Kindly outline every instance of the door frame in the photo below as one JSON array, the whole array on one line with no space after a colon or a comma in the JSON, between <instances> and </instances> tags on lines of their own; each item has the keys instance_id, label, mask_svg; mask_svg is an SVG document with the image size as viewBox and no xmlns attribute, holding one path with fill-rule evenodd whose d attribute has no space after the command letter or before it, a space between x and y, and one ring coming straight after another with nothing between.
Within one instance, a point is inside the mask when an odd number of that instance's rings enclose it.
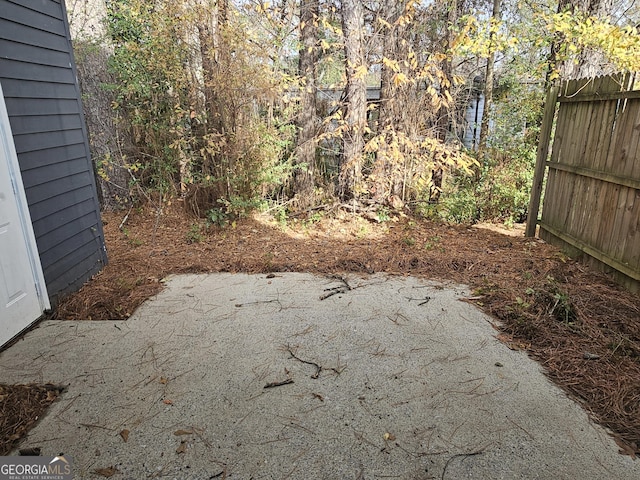
<instances>
[{"instance_id":1,"label":"door frame","mask_svg":"<svg viewBox=\"0 0 640 480\"><path fill-rule=\"evenodd\" d=\"M0 136L6 138L6 146L0 138L0 147L5 149L9 173L20 218L20 224L23 235L26 240L26 245L32 276L34 280L41 313L51 308L43 272L29 210L11 128L1 83L0 84ZM31 319L29 326L38 319Z\"/></svg>"}]
</instances>

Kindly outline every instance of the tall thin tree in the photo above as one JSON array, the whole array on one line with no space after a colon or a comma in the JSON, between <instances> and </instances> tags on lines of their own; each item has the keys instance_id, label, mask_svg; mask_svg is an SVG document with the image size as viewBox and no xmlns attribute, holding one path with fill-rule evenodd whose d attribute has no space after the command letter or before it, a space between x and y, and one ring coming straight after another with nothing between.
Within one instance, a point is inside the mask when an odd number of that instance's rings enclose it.
<instances>
[{"instance_id":1,"label":"tall thin tree","mask_svg":"<svg viewBox=\"0 0 640 480\"><path fill-rule=\"evenodd\" d=\"M446 36L445 57L442 63L442 73L446 84L442 86L443 89L450 90L453 84L453 52L455 37L455 28L458 17L458 11L459 5L458 0L452 0L445 2L447 35ZM455 114L455 106L446 102L439 108L436 126L436 138L445 143L448 137L452 114ZM432 182L429 195L429 202L436 203L439 201L442 189L442 185L444 172L442 165L434 165L432 172Z\"/></svg>"},{"instance_id":2,"label":"tall thin tree","mask_svg":"<svg viewBox=\"0 0 640 480\"><path fill-rule=\"evenodd\" d=\"M316 88L319 5L318 0L300 0L300 27L299 74L301 78L300 95L300 110L297 120L298 129L296 155L295 163L300 167L294 173L293 190L297 197L297 204L299 208L304 208L313 202L313 195L317 167L316 162L316 111L317 95Z\"/></svg>"},{"instance_id":3,"label":"tall thin tree","mask_svg":"<svg viewBox=\"0 0 640 480\"><path fill-rule=\"evenodd\" d=\"M499 23L501 19L501 0L493 0L492 29L490 36L490 50L486 68L484 95L484 105L479 140L479 156L481 165L485 154L490 121L490 112L492 104L494 76L495 68L495 45L493 45L495 37L495 32L493 28L497 28L495 25Z\"/></svg>"},{"instance_id":4,"label":"tall thin tree","mask_svg":"<svg viewBox=\"0 0 640 480\"><path fill-rule=\"evenodd\" d=\"M368 72L364 51L364 12L362 0L344 0L342 4L341 17L346 65L346 112L344 117L347 127L343 137L343 156L339 178L339 194L342 199L356 199L360 196L359 188L362 178L362 161L364 145L364 132L367 125L366 76Z\"/></svg>"},{"instance_id":5,"label":"tall thin tree","mask_svg":"<svg viewBox=\"0 0 640 480\"><path fill-rule=\"evenodd\" d=\"M553 69L557 69L559 75L563 80L594 77L604 73L601 67L607 63L603 53L587 48L580 52L576 59L563 60L558 58L562 43L565 40L559 35L552 44L550 58L550 68L547 77L547 82ZM582 14L602 19L606 17L611 11L613 7L614 0L559 0L558 5L558 14L567 11L573 14Z\"/></svg>"},{"instance_id":6,"label":"tall thin tree","mask_svg":"<svg viewBox=\"0 0 640 480\"><path fill-rule=\"evenodd\" d=\"M400 21L410 0L386 0L381 3L379 14L380 22L382 26L382 54L380 104L379 117L379 133L388 136L387 140L391 142L390 134L398 130L404 130L403 119L403 110L406 102L411 100L407 97L408 89L407 85L398 85L393 82L395 71L389 66L393 64L399 65L402 60L406 60L402 46L402 39L406 43L406 39L402 38L406 28ZM372 198L378 203L382 203L388 196L401 194L402 178L397 178L399 172L394 172L385 150L378 152L373 171Z\"/></svg>"}]
</instances>

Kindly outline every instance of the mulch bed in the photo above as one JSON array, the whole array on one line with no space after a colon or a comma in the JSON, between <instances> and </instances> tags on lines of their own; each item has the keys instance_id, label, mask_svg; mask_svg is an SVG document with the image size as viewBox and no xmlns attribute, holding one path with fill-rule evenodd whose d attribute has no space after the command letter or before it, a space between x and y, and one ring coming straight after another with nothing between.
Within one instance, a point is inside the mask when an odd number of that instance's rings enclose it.
<instances>
[{"instance_id":1,"label":"mulch bed","mask_svg":"<svg viewBox=\"0 0 640 480\"><path fill-rule=\"evenodd\" d=\"M496 319L501 339L511 348L525 350L542 364L549 378L584 406L593 419L609 429L624 453L635 457L640 451L640 296L614 284L607 276L565 256L561 251L539 240L512 236L474 227L441 224L403 216L381 223L371 222L340 210L327 213L320 221L300 220L283 225L264 215L241 220L224 228L207 227L203 221L186 215L178 202L162 211L147 207L125 212L105 214L103 218L110 264L78 292L63 300L50 318L91 320L126 319L142 303L163 288L161 279L169 274L211 272L305 272L319 274L351 273L366 274L382 272L464 283L474 289L474 302ZM5 440L0 439L0 447L6 447Z\"/></svg>"},{"instance_id":2,"label":"mulch bed","mask_svg":"<svg viewBox=\"0 0 640 480\"><path fill-rule=\"evenodd\" d=\"M23 385L10 385L0 384L0 455L8 455L44 413L48 407L59 395L63 391L62 387L51 385L37 385L33 384ZM39 452L22 452L24 453L39 454Z\"/></svg>"}]
</instances>

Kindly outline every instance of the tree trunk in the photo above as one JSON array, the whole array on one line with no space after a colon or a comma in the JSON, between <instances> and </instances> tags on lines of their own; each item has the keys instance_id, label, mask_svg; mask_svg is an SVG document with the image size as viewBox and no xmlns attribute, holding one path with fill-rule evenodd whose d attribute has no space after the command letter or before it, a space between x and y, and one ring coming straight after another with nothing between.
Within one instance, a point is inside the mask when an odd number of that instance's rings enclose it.
<instances>
[{"instance_id":1,"label":"tree trunk","mask_svg":"<svg viewBox=\"0 0 640 480\"><path fill-rule=\"evenodd\" d=\"M126 129L119 125L117 114L112 105L115 100L115 93L103 87L116 82L114 75L109 72L108 65L109 58L114 53L111 49L102 46L94 48L89 44L77 41L74 45L76 56L78 79L84 98L83 102L85 121L90 138L91 156L96 163L97 177L97 185L101 208L109 211L128 206L132 201L130 187L131 176L126 166L125 158L132 148L132 139Z\"/></svg>"},{"instance_id":2,"label":"tree trunk","mask_svg":"<svg viewBox=\"0 0 640 480\"><path fill-rule=\"evenodd\" d=\"M203 138L203 144L221 140L229 133L229 122L226 101L218 92L220 80L224 74L225 66L229 60L228 50L222 30L225 26L227 20L228 0L195 0L200 21L197 25L202 67L203 89L207 121ZM214 154L205 154L202 166L202 174L221 180L230 172L230 165L225 164L230 161L230 155L223 155L219 152ZM224 182L220 181L220 186L224 191L224 196L229 196L231 192L229 186L223 187Z\"/></svg>"},{"instance_id":3,"label":"tree trunk","mask_svg":"<svg viewBox=\"0 0 640 480\"><path fill-rule=\"evenodd\" d=\"M446 46L446 55L442 67L442 71L445 78L449 85L444 87L450 89L453 83L453 66L452 62L453 54L451 51L455 37L454 27L457 21L458 13L458 0L451 0L445 3L447 10L447 22L448 32ZM444 143L446 142L450 126L450 119L452 106L454 111L456 106L442 105L438 113L436 132L436 137ZM432 175L429 199L429 203L438 203L440 196L442 187L443 175L443 169L442 165L435 164L432 171Z\"/></svg>"},{"instance_id":4,"label":"tree trunk","mask_svg":"<svg viewBox=\"0 0 640 480\"><path fill-rule=\"evenodd\" d=\"M409 99L402 94L406 93L406 87L394 85L393 78L395 72L383 63L381 69L381 80L380 103L378 126L378 134L387 135L387 141L392 141L391 133L402 129L402 104ZM404 12L407 4L407 0L385 0L381 8L380 14L385 23L383 27L383 59L390 61L401 61L399 36L401 36L400 27L397 22ZM383 203L389 196L401 193L402 178L396 178L399 173L398 169L394 169L387 154L382 150L377 153L372 175L373 179L372 186L372 200L378 203Z\"/></svg>"},{"instance_id":5,"label":"tree trunk","mask_svg":"<svg viewBox=\"0 0 640 480\"><path fill-rule=\"evenodd\" d=\"M492 32L491 37L492 41L490 46L491 50L487 62L485 79L484 100L484 106L481 124L479 143L479 163L482 165L486 149L487 138L489 129L490 111L492 102L495 62L495 49L493 43L494 34ZM501 0L493 0L493 6L492 21L499 22L501 18Z\"/></svg>"},{"instance_id":6,"label":"tree trunk","mask_svg":"<svg viewBox=\"0 0 640 480\"><path fill-rule=\"evenodd\" d=\"M448 34L446 39L445 58L442 64L442 72L449 85L444 87L449 90L453 82L453 63L452 65L453 54L451 51L455 37L455 33L454 28L457 21L458 13L458 0L450 0L444 3L447 10L446 25L447 23ZM442 105L438 113L436 136L441 141L446 141L450 125L450 113L451 109L449 105Z\"/></svg>"},{"instance_id":7,"label":"tree trunk","mask_svg":"<svg viewBox=\"0 0 640 480\"><path fill-rule=\"evenodd\" d=\"M306 208L314 202L313 193L315 185L316 163L316 144L315 140L316 128L316 101L317 97L316 86L317 52L316 48L318 29L319 5L317 0L301 0L300 9L300 39L299 62L299 74L301 78L301 85L300 112L297 120L298 132L295 165L305 165L297 169L294 174L293 191L297 198L298 208Z\"/></svg>"},{"instance_id":8,"label":"tree trunk","mask_svg":"<svg viewBox=\"0 0 640 480\"><path fill-rule=\"evenodd\" d=\"M364 130L367 125L366 108L366 78L367 70L363 47L364 25L363 5L361 0L343 0L342 5L342 25L346 63L346 76L347 80L346 93L346 107L345 120L347 127L343 137L343 160L341 164L339 179L339 195L343 200L358 199L360 192L360 185L362 178L362 158L364 146Z\"/></svg>"},{"instance_id":9,"label":"tree trunk","mask_svg":"<svg viewBox=\"0 0 640 480\"><path fill-rule=\"evenodd\" d=\"M559 36L552 44L551 48L549 73L547 76L547 84L550 75L556 67L557 68L560 78L564 80L593 77L607 73L603 69L607 62L605 56L601 53L588 48L584 49L578 56L577 63L572 59L558 62L557 54L564 39ZM572 13L580 13L599 18L605 18L612 9L613 0L559 0L558 5L558 13L569 11Z\"/></svg>"},{"instance_id":10,"label":"tree trunk","mask_svg":"<svg viewBox=\"0 0 640 480\"><path fill-rule=\"evenodd\" d=\"M201 20L197 26L203 72L205 105L210 129L222 134L223 124L223 113L215 87L216 79L220 74L220 31L222 13L219 9L217 0L196 0L198 9L198 16Z\"/></svg>"},{"instance_id":11,"label":"tree trunk","mask_svg":"<svg viewBox=\"0 0 640 480\"><path fill-rule=\"evenodd\" d=\"M390 60L405 60L399 58L399 40L400 32L397 24L398 20L403 13L407 4L407 0L385 0L381 14L385 22L391 26L384 27L383 48L383 58ZM393 126L398 116L398 103L396 95L397 88L393 84L394 71L383 63L381 70L380 115L379 118L379 123L382 128Z\"/></svg>"}]
</instances>

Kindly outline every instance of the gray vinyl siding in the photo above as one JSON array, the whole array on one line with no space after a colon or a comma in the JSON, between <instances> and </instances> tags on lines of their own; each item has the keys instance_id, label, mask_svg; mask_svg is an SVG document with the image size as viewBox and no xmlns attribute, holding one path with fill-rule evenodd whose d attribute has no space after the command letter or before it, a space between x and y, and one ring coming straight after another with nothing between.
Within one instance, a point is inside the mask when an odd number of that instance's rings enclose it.
<instances>
[{"instance_id":1,"label":"gray vinyl siding","mask_svg":"<svg viewBox=\"0 0 640 480\"><path fill-rule=\"evenodd\" d=\"M55 304L60 296L78 289L83 283L103 267L107 259L96 191L94 172L90 156L64 4L55 0L0 0L0 81L2 85L41 262L51 302Z\"/></svg>"}]
</instances>

